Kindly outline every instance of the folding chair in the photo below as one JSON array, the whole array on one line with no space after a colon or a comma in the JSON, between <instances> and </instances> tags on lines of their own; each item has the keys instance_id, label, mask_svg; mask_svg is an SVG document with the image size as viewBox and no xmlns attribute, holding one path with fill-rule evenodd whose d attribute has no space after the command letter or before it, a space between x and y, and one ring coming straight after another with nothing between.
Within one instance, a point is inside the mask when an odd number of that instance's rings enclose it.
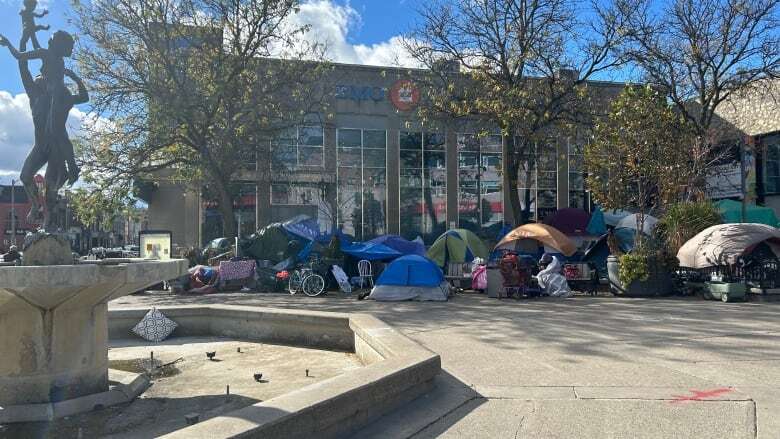
<instances>
[{"instance_id":1,"label":"folding chair","mask_svg":"<svg viewBox=\"0 0 780 439\"><path fill-rule=\"evenodd\" d=\"M358 270L360 286L361 289L364 288L364 282L367 280L372 289L374 285L373 277L372 268L370 261L366 260L360 260L358 263Z\"/></svg>"}]
</instances>

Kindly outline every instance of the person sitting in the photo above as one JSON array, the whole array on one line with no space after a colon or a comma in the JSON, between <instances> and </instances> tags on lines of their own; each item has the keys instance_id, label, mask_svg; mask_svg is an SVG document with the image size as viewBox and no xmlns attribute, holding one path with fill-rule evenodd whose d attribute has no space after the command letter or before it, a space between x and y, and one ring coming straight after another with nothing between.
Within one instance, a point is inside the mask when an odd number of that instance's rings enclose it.
<instances>
[{"instance_id":1,"label":"person sitting","mask_svg":"<svg viewBox=\"0 0 780 439\"><path fill-rule=\"evenodd\" d=\"M11 245L9 251L1 256L3 262L16 262L21 261L21 256L16 245Z\"/></svg>"}]
</instances>

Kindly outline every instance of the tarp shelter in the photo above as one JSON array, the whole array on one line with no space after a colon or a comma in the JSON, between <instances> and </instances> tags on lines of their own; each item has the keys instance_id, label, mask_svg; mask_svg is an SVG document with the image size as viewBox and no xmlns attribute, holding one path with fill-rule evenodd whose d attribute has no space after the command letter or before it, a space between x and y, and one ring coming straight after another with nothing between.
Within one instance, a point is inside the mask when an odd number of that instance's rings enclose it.
<instances>
[{"instance_id":1,"label":"tarp shelter","mask_svg":"<svg viewBox=\"0 0 780 439\"><path fill-rule=\"evenodd\" d=\"M383 235L376 238L369 240L368 243L373 243L382 244L404 255L412 254L416 254L424 257L426 253L425 245L421 242L417 241L409 241L398 235Z\"/></svg>"},{"instance_id":2,"label":"tarp shelter","mask_svg":"<svg viewBox=\"0 0 780 439\"><path fill-rule=\"evenodd\" d=\"M562 208L546 218L544 223L553 227L567 236L583 236L588 235L587 228L590 221L590 215L582 209L576 208Z\"/></svg>"},{"instance_id":3,"label":"tarp shelter","mask_svg":"<svg viewBox=\"0 0 780 439\"><path fill-rule=\"evenodd\" d=\"M427 253L428 257L441 267L449 263L458 263L471 262L476 256L485 260L488 256L488 250L484 243L471 231L464 229L452 229L439 236Z\"/></svg>"},{"instance_id":4,"label":"tarp shelter","mask_svg":"<svg viewBox=\"0 0 780 439\"><path fill-rule=\"evenodd\" d=\"M298 215L288 220L281 224L287 232L298 237L311 241L316 240L320 235L319 225L317 220L306 215Z\"/></svg>"},{"instance_id":5,"label":"tarp shelter","mask_svg":"<svg viewBox=\"0 0 780 439\"><path fill-rule=\"evenodd\" d=\"M449 286L444 277L442 270L432 261L425 257L417 255L407 255L399 258L389 264L378 278L369 298L380 301L402 301L409 300L432 301L446 301L448 297Z\"/></svg>"},{"instance_id":6,"label":"tarp shelter","mask_svg":"<svg viewBox=\"0 0 780 439\"><path fill-rule=\"evenodd\" d=\"M607 266L607 259L610 254L610 250L608 244L608 234L603 234L598 240L591 243L589 247L585 251L581 261L593 263L601 273L606 274ZM622 229L615 233L618 245L621 251L627 253L634 249L634 238L633 231L626 229ZM629 233L618 233L622 231Z\"/></svg>"},{"instance_id":7,"label":"tarp shelter","mask_svg":"<svg viewBox=\"0 0 780 439\"><path fill-rule=\"evenodd\" d=\"M250 236L248 240L242 243L242 253L246 256L260 260L269 260L276 264L289 256L287 253L290 237L280 223L275 223L267 226Z\"/></svg>"},{"instance_id":8,"label":"tarp shelter","mask_svg":"<svg viewBox=\"0 0 780 439\"><path fill-rule=\"evenodd\" d=\"M615 226L616 229L624 229L637 230L639 226L638 223L639 214L631 214L619 220ZM658 222L658 219L645 213L642 225L643 233L646 235L651 235L653 229Z\"/></svg>"},{"instance_id":9,"label":"tarp shelter","mask_svg":"<svg viewBox=\"0 0 780 439\"><path fill-rule=\"evenodd\" d=\"M549 248L568 257L572 255L576 252L577 248L574 242L560 231L553 227L545 224L532 223L523 225L515 229L508 234L496 245L495 249L505 249L534 255L539 252L539 247L542 246Z\"/></svg>"},{"instance_id":10,"label":"tarp shelter","mask_svg":"<svg viewBox=\"0 0 780 439\"><path fill-rule=\"evenodd\" d=\"M603 212L598 205L596 207L592 213L590 219L586 228L587 233L592 236L600 236L604 235L607 231L605 219Z\"/></svg>"},{"instance_id":11,"label":"tarp shelter","mask_svg":"<svg viewBox=\"0 0 780 439\"><path fill-rule=\"evenodd\" d=\"M774 227L763 224L753 223L733 223L712 226L699 233L683 245L678 252L677 257L682 267L698 269L716 266L722 266L735 264L740 256L746 255L759 244L766 243L776 255L780 256L780 230Z\"/></svg>"},{"instance_id":12,"label":"tarp shelter","mask_svg":"<svg viewBox=\"0 0 780 439\"><path fill-rule=\"evenodd\" d=\"M756 223L769 225L774 227L778 227L778 219L773 209L749 203L746 207L746 212L745 223ZM719 210L723 219L724 223L738 223L742 222L742 205L740 201L725 199L715 203L715 207Z\"/></svg>"},{"instance_id":13,"label":"tarp shelter","mask_svg":"<svg viewBox=\"0 0 780 439\"><path fill-rule=\"evenodd\" d=\"M402 253L384 244L372 242L365 242L363 243L343 243L341 246L341 250L359 260L367 260L371 261L386 260L392 260L404 255Z\"/></svg>"}]
</instances>

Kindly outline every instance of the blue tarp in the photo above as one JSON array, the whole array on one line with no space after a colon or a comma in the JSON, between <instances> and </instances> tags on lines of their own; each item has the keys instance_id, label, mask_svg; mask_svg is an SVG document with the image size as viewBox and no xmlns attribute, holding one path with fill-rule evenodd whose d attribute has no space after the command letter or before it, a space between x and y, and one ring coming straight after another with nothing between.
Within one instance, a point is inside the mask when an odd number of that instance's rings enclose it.
<instances>
[{"instance_id":1,"label":"blue tarp","mask_svg":"<svg viewBox=\"0 0 780 439\"><path fill-rule=\"evenodd\" d=\"M636 230L631 229L627 228L618 228L613 231L617 239L620 250L626 253L630 252L634 249L635 239Z\"/></svg>"},{"instance_id":2,"label":"blue tarp","mask_svg":"<svg viewBox=\"0 0 780 439\"><path fill-rule=\"evenodd\" d=\"M398 235L382 235L367 242L370 243L382 244L404 255L414 254L424 256L426 252L426 249L423 243L414 241L409 241Z\"/></svg>"},{"instance_id":3,"label":"blue tarp","mask_svg":"<svg viewBox=\"0 0 780 439\"><path fill-rule=\"evenodd\" d=\"M363 243L342 243L341 248L342 251L358 259L363 259L371 261L378 260L391 260L402 256L403 254L383 244L368 242Z\"/></svg>"},{"instance_id":4,"label":"blue tarp","mask_svg":"<svg viewBox=\"0 0 780 439\"><path fill-rule=\"evenodd\" d=\"M586 230L589 235L595 236L599 236L604 235L607 231L604 214L598 205L592 213L591 217Z\"/></svg>"},{"instance_id":5,"label":"blue tarp","mask_svg":"<svg viewBox=\"0 0 780 439\"><path fill-rule=\"evenodd\" d=\"M399 258L388 265L376 281L377 285L415 286L428 287L432 287L439 286L445 279L442 270L432 261L425 257L417 255L407 255Z\"/></svg>"},{"instance_id":6,"label":"blue tarp","mask_svg":"<svg viewBox=\"0 0 780 439\"><path fill-rule=\"evenodd\" d=\"M320 236L319 225L317 220L306 215L298 215L283 223L282 226L287 232L297 237L310 241L314 241Z\"/></svg>"}]
</instances>

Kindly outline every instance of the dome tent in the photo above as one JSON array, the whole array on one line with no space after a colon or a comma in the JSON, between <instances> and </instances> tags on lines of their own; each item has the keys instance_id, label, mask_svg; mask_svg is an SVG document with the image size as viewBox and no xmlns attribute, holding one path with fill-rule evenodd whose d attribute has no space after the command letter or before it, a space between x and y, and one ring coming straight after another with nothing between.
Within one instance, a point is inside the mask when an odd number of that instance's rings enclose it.
<instances>
[{"instance_id":1,"label":"dome tent","mask_svg":"<svg viewBox=\"0 0 780 439\"><path fill-rule=\"evenodd\" d=\"M760 243L765 243L769 245L770 249L776 256L780 257L780 230L769 225L757 223L731 223L712 226L704 230L692 238L682 246L678 252L677 257L682 267L698 269L716 266L732 265L738 262L739 258L749 253Z\"/></svg>"},{"instance_id":2,"label":"dome tent","mask_svg":"<svg viewBox=\"0 0 780 439\"><path fill-rule=\"evenodd\" d=\"M452 229L439 236L428 251L427 256L440 267L444 267L449 263L461 263L470 262L476 257L487 259L489 251L484 243L471 231L464 229Z\"/></svg>"},{"instance_id":3,"label":"dome tent","mask_svg":"<svg viewBox=\"0 0 780 439\"><path fill-rule=\"evenodd\" d=\"M574 254L577 248L571 239L553 227L545 224L532 223L519 226L508 234L496 245L495 250L502 249L510 250L533 255L541 253L539 247L543 246L552 250L553 253L560 253L566 256L570 256Z\"/></svg>"},{"instance_id":4,"label":"dome tent","mask_svg":"<svg viewBox=\"0 0 780 439\"><path fill-rule=\"evenodd\" d=\"M402 301L409 300L432 301L446 301L448 297L449 287L440 268L431 260L419 255L407 255L397 259L388 265L376 281L377 282L368 298L380 301Z\"/></svg>"},{"instance_id":5,"label":"dome tent","mask_svg":"<svg viewBox=\"0 0 780 439\"><path fill-rule=\"evenodd\" d=\"M589 234L587 229L591 218L590 214L583 210L578 208L562 208L546 218L544 223L553 227L565 235L570 236L584 236Z\"/></svg>"}]
</instances>

